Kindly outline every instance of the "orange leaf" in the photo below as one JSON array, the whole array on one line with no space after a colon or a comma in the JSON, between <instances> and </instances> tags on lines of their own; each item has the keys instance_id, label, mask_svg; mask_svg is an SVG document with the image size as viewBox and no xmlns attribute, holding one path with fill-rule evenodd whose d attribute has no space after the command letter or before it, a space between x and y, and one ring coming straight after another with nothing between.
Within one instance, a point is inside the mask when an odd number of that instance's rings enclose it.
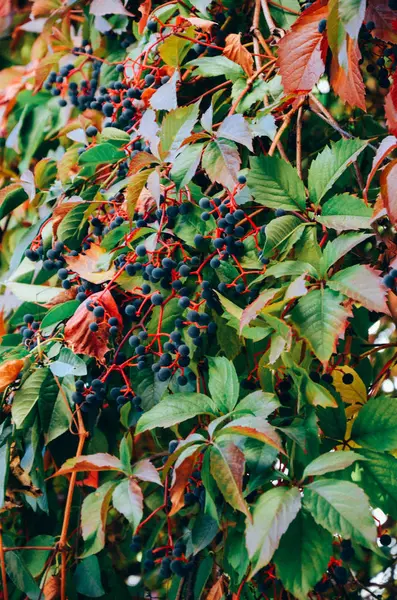
<instances>
[{"instance_id":1,"label":"orange leaf","mask_svg":"<svg viewBox=\"0 0 397 600\"><path fill-rule=\"evenodd\" d=\"M389 7L389 0L368 0L368 2L364 22L372 21L375 25L375 29L371 32L373 36L381 39L395 43L397 42L397 16L395 10Z\"/></svg>"},{"instance_id":2,"label":"orange leaf","mask_svg":"<svg viewBox=\"0 0 397 600\"><path fill-rule=\"evenodd\" d=\"M43 592L44 600L57 600L60 596L60 579L58 576L52 575L46 581L43 588Z\"/></svg>"},{"instance_id":3,"label":"orange leaf","mask_svg":"<svg viewBox=\"0 0 397 600\"><path fill-rule=\"evenodd\" d=\"M97 489L99 484L99 476L97 471L95 471L90 473L87 477L82 480L78 481L76 481L76 485L81 486L86 486L91 487Z\"/></svg>"},{"instance_id":4,"label":"orange leaf","mask_svg":"<svg viewBox=\"0 0 397 600\"><path fill-rule=\"evenodd\" d=\"M206 600L221 600L223 596L224 592L223 579L222 576L210 589Z\"/></svg>"},{"instance_id":5,"label":"orange leaf","mask_svg":"<svg viewBox=\"0 0 397 600\"><path fill-rule=\"evenodd\" d=\"M133 175L140 171L143 168L149 166L154 163L158 162L156 158L151 154L142 150L132 157L130 161L129 171L129 175Z\"/></svg>"},{"instance_id":6,"label":"orange leaf","mask_svg":"<svg viewBox=\"0 0 397 600\"><path fill-rule=\"evenodd\" d=\"M378 148L375 157L374 157L371 170L368 176L365 188L363 194L366 201L368 200L368 192L370 184L376 172L385 158L397 147L397 138L393 136L389 136L384 138Z\"/></svg>"},{"instance_id":7,"label":"orange leaf","mask_svg":"<svg viewBox=\"0 0 397 600\"><path fill-rule=\"evenodd\" d=\"M98 262L100 259L106 252L102 247L96 244L91 244L89 249L85 250L84 254L80 254L77 256L65 256L65 261L70 268L79 275L91 283L98 284L103 283L110 280L115 273L115 268L113 267L105 271L98 269Z\"/></svg>"},{"instance_id":8,"label":"orange leaf","mask_svg":"<svg viewBox=\"0 0 397 600\"><path fill-rule=\"evenodd\" d=\"M348 68L347 72L339 65L336 56L333 57L331 68L331 84L336 94L340 96L341 100L353 107L357 106L366 112L365 95L365 87L359 65L361 54L358 46L358 42L353 40L347 35L347 56Z\"/></svg>"},{"instance_id":9,"label":"orange leaf","mask_svg":"<svg viewBox=\"0 0 397 600\"><path fill-rule=\"evenodd\" d=\"M20 359L10 360L5 362L0 365L0 392L4 392L7 387L16 380L24 364L24 360Z\"/></svg>"},{"instance_id":10,"label":"orange leaf","mask_svg":"<svg viewBox=\"0 0 397 600\"><path fill-rule=\"evenodd\" d=\"M109 349L108 345L109 337L109 327L107 323L108 318L112 316L117 318L121 327L122 321L118 308L110 292L107 290L90 295L88 303L97 303L105 309L105 319L99 323L98 331L94 333L89 329L89 325L96 320L92 312L87 309L87 302L83 302L78 308L75 314L68 321L65 328L65 339L66 343L75 353L89 355L95 357L99 362L104 362L105 356Z\"/></svg>"},{"instance_id":11,"label":"orange leaf","mask_svg":"<svg viewBox=\"0 0 397 600\"><path fill-rule=\"evenodd\" d=\"M388 164L382 172L380 181L381 185L381 193L385 207L387 211L389 218L394 226L397 222L397 158Z\"/></svg>"},{"instance_id":12,"label":"orange leaf","mask_svg":"<svg viewBox=\"0 0 397 600\"><path fill-rule=\"evenodd\" d=\"M172 507L169 513L169 517L175 514L184 506L184 495L186 486L189 478L193 470L197 457L200 453L200 449L197 449L189 456L184 459L180 464L176 463L173 474L172 485L170 492Z\"/></svg>"},{"instance_id":13,"label":"orange leaf","mask_svg":"<svg viewBox=\"0 0 397 600\"><path fill-rule=\"evenodd\" d=\"M200 29L203 31L210 33L213 26L217 24L213 21L208 20L197 17L185 17L183 18L196 28Z\"/></svg>"},{"instance_id":14,"label":"orange leaf","mask_svg":"<svg viewBox=\"0 0 397 600\"><path fill-rule=\"evenodd\" d=\"M326 36L318 31L318 25L321 20L327 18L328 9L326 0L318 0L308 7L293 25L290 31L281 40L279 44L279 54L278 63L285 93L310 92L325 70L325 61L328 45Z\"/></svg>"},{"instance_id":15,"label":"orange leaf","mask_svg":"<svg viewBox=\"0 0 397 600\"><path fill-rule=\"evenodd\" d=\"M152 2L152 0L144 0L140 5L138 9L141 13L142 15L139 21L138 26L138 31L141 36L147 24L148 19L151 12Z\"/></svg>"},{"instance_id":16,"label":"orange leaf","mask_svg":"<svg viewBox=\"0 0 397 600\"><path fill-rule=\"evenodd\" d=\"M247 74L247 75L252 76L254 71L253 68L253 58L249 51L242 45L241 40L241 34L229 34L226 38L225 42L225 46L223 50L223 55L234 62L240 65Z\"/></svg>"}]
</instances>

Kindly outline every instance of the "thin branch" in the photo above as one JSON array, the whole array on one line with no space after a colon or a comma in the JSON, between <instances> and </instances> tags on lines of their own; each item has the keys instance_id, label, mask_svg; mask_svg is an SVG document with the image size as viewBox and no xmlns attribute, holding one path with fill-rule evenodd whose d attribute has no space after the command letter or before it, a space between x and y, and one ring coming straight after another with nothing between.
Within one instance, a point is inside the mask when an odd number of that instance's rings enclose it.
<instances>
[{"instance_id":1,"label":"thin branch","mask_svg":"<svg viewBox=\"0 0 397 600\"><path fill-rule=\"evenodd\" d=\"M0 552L1 574L2 582L3 600L9 600L9 597L7 583L7 578L5 560L5 556L3 542L3 532L2 525L0 522Z\"/></svg>"},{"instance_id":2,"label":"thin branch","mask_svg":"<svg viewBox=\"0 0 397 600\"><path fill-rule=\"evenodd\" d=\"M267 24L271 34L273 31L278 28L277 27L270 12L270 10L268 4L268 0L261 0L261 3L264 16Z\"/></svg>"},{"instance_id":3,"label":"thin branch","mask_svg":"<svg viewBox=\"0 0 397 600\"><path fill-rule=\"evenodd\" d=\"M296 166L299 177L302 179L302 125L302 121L303 107L301 106L298 111L297 117L296 134Z\"/></svg>"},{"instance_id":4,"label":"thin branch","mask_svg":"<svg viewBox=\"0 0 397 600\"><path fill-rule=\"evenodd\" d=\"M292 117L295 112L303 105L304 99L302 99L299 104L285 115L284 119L282 124L278 130L276 135L272 142L271 146L268 153L269 157L273 155L278 143L280 140L283 133L289 125Z\"/></svg>"}]
</instances>

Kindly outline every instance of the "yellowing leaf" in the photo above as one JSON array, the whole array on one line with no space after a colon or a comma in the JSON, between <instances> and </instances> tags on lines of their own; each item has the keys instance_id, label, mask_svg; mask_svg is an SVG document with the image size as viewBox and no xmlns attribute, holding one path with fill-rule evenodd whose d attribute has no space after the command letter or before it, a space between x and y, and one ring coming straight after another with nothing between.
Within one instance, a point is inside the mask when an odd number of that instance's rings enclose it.
<instances>
[{"instance_id":1,"label":"yellowing leaf","mask_svg":"<svg viewBox=\"0 0 397 600\"><path fill-rule=\"evenodd\" d=\"M106 250L96 244L91 244L90 248L86 250L84 254L80 254L77 256L65 256L66 263L72 270L88 281L95 284L99 284L110 280L115 273L115 268L113 267L105 271L101 270L100 259L106 255Z\"/></svg>"},{"instance_id":2,"label":"yellowing leaf","mask_svg":"<svg viewBox=\"0 0 397 600\"><path fill-rule=\"evenodd\" d=\"M356 372L350 366L341 366L333 370L332 374L334 387L341 396L342 400L346 403L352 405L359 405L361 406L367 402L367 392L365 384ZM343 383L343 374L349 374L353 376L353 382L349 384ZM359 406L355 411L359 410Z\"/></svg>"}]
</instances>

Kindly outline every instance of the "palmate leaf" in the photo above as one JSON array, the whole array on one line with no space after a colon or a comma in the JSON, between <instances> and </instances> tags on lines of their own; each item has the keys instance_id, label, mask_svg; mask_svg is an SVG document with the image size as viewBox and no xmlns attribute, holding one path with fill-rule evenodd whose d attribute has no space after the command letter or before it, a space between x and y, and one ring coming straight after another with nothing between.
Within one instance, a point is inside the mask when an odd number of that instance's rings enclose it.
<instances>
[{"instance_id":1,"label":"palmate leaf","mask_svg":"<svg viewBox=\"0 0 397 600\"><path fill-rule=\"evenodd\" d=\"M210 457L210 469L212 477L214 478L225 500L235 509L240 511L249 516L248 507L244 499L242 491L243 478L245 467L245 461L243 452L234 444L230 442L229 443L216 445L212 446Z\"/></svg>"},{"instance_id":2,"label":"palmate leaf","mask_svg":"<svg viewBox=\"0 0 397 600\"><path fill-rule=\"evenodd\" d=\"M236 183L241 163L241 159L236 144L232 141L220 138L215 141L211 141L207 146L204 152L202 160L202 165L212 182L218 182L232 191Z\"/></svg>"},{"instance_id":3,"label":"palmate leaf","mask_svg":"<svg viewBox=\"0 0 397 600\"><path fill-rule=\"evenodd\" d=\"M165 428L177 424L201 414L215 415L218 410L214 401L204 394L194 393L187 394L183 393L177 393L166 397L160 402L148 411L144 413L138 422L135 433L139 433L159 427Z\"/></svg>"},{"instance_id":4,"label":"palmate leaf","mask_svg":"<svg viewBox=\"0 0 397 600\"><path fill-rule=\"evenodd\" d=\"M359 155L367 147L367 142L362 140L354 139L345 140L345 138L324 149L311 164L308 177L308 182L310 197L315 204L318 204L346 169Z\"/></svg>"},{"instance_id":5,"label":"palmate leaf","mask_svg":"<svg viewBox=\"0 0 397 600\"><path fill-rule=\"evenodd\" d=\"M371 514L367 496L357 485L347 481L328 479L322 479L315 482L305 487L303 505L309 511L317 523L333 534L338 533L345 539L353 539L367 547L371 547L375 544L377 535L375 524Z\"/></svg>"},{"instance_id":6,"label":"palmate leaf","mask_svg":"<svg viewBox=\"0 0 397 600\"><path fill-rule=\"evenodd\" d=\"M353 476L356 482L360 484L368 495L372 506L379 508L395 519L397 518L397 459L389 453L372 451L368 449L358 449L360 456L366 460L359 464L360 469L356 469Z\"/></svg>"},{"instance_id":7,"label":"palmate leaf","mask_svg":"<svg viewBox=\"0 0 397 600\"><path fill-rule=\"evenodd\" d=\"M81 557L87 557L97 553L104 547L105 541L105 529L107 514L113 491L118 482L112 481L108 481L99 487L96 491L91 493L84 499L81 510L81 523L82 535L85 543L83 552Z\"/></svg>"},{"instance_id":8,"label":"palmate leaf","mask_svg":"<svg viewBox=\"0 0 397 600\"><path fill-rule=\"evenodd\" d=\"M280 208L288 210L304 210L306 205L306 197L304 185L297 172L290 164L280 158L268 156L252 157L250 161L251 168L248 174L247 183L257 203L275 209Z\"/></svg>"},{"instance_id":9,"label":"palmate leaf","mask_svg":"<svg viewBox=\"0 0 397 600\"><path fill-rule=\"evenodd\" d=\"M341 305L343 298L340 294L329 289L322 287L319 289L310 291L307 295L299 299L291 314L292 319L299 332L300 336L307 340L317 358L322 362L326 364L336 348L338 337L345 327L350 314L348 310Z\"/></svg>"},{"instance_id":10,"label":"palmate leaf","mask_svg":"<svg viewBox=\"0 0 397 600\"><path fill-rule=\"evenodd\" d=\"M306 466L302 478L322 475L331 472L342 470L352 465L356 461L362 459L360 455L352 451L337 451L324 454L318 457Z\"/></svg>"},{"instance_id":11,"label":"palmate leaf","mask_svg":"<svg viewBox=\"0 0 397 600\"><path fill-rule=\"evenodd\" d=\"M298 488L277 487L266 492L260 496L254 507L252 518L252 523L247 520L246 533L246 543L249 556L251 560L251 567L250 578L263 567L268 564L279 545L281 537L287 530L299 511L301 506L301 500Z\"/></svg>"},{"instance_id":12,"label":"palmate leaf","mask_svg":"<svg viewBox=\"0 0 397 600\"><path fill-rule=\"evenodd\" d=\"M340 194L325 202L322 208L321 216L317 216L317 221L326 227L334 229L338 232L351 230L368 229L371 227L372 209L368 206L358 197L347 194Z\"/></svg>"},{"instance_id":13,"label":"palmate leaf","mask_svg":"<svg viewBox=\"0 0 397 600\"><path fill-rule=\"evenodd\" d=\"M380 397L372 398L362 407L353 423L351 435L353 441L367 448L379 451L391 451L397 449L397 398L381 396Z\"/></svg>"},{"instance_id":14,"label":"palmate leaf","mask_svg":"<svg viewBox=\"0 0 397 600\"><path fill-rule=\"evenodd\" d=\"M306 600L309 592L322 577L327 568L329 560L332 555L332 535L314 521L313 517L306 510L301 510L292 522L281 539L279 547L276 551L274 557L277 575L281 580L286 590L299 600Z\"/></svg>"}]
</instances>

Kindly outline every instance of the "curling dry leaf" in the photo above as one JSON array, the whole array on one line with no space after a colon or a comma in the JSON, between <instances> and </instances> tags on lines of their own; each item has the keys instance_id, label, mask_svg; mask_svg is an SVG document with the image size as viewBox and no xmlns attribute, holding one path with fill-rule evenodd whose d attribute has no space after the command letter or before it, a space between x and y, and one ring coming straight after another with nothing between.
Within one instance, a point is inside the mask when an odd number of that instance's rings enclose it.
<instances>
[{"instance_id":1,"label":"curling dry leaf","mask_svg":"<svg viewBox=\"0 0 397 600\"><path fill-rule=\"evenodd\" d=\"M347 60L348 66L347 71L338 64L336 57L333 58L331 70L331 84L336 94L346 103L353 107L359 107L366 112L365 95L365 87L361 73L359 62L361 55L357 41L353 40L347 36Z\"/></svg>"},{"instance_id":2,"label":"curling dry leaf","mask_svg":"<svg viewBox=\"0 0 397 600\"><path fill-rule=\"evenodd\" d=\"M91 244L90 248L86 250L84 254L80 254L77 256L65 256L67 266L83 278L92 283L97 284L103 283L110 280L115 273L115 268L113 267L107 270L101 270L100 259L106 254L106 250L96 244Z\"/></svg>"},{"instance_id":3,"label":"curling dry leaf","mask_svg":"<svg viewBox=\"0 0 397 600\"><path fill-rule=\"evenodd\" d=\"M0 393L4 392L4 391L9 385L15 381L23 366L25 360L19 359L14 360L10 360L5 362L0 365Z\"/></svg>"},{"instance_id":4,"label":"curling dry leaf","mask_svg":"<svg viewBox=\"0 0 397 600\"><path fill-rule=\"evenodd\" d=\"M83 354L95 357L99 362L104 362L105 355L109 349L108 345L109 337L109 328L107 321L109 317L116 317L121 327L122 321L118 308L110 292L106 290L103 292L98 292L90 296L88 302L100 304L105 310L105 319L99 323L98 331L94 333L89 329L89 325L96 320L92 312L87 309L87 301L81 304L74 315L67 323L65 329L65 340L68 346L77 354Z\"/></svg>"},{"instance_id":5,"label":"curling dry leaf","mask_svg":"<svg viewBox=\"0 0 397 600\"><path fill-rule=\"evenodd\" d=\"M280 42L278 63L284 89L286 93L310 92L325 70L325 60L328 47L326 36L318 31L319 22L327 17L328 9L326 0L317 0L299 17L285 37Z\"/></svg>"},{"instance_id":6,"label":"curling dry leaf","mask_svg":"<svg viewBox=\"0 0 397 600\"><path fill-rule=\"evenodd\" d=\"M252 56L248 50L242 45L241 40L241 34L229 34L226 38L226 43L223 51L223 55L234 62L240 65L249 76L252 76L254 71L253 68L253 61Z\"/></svg>"}]
</instances>

